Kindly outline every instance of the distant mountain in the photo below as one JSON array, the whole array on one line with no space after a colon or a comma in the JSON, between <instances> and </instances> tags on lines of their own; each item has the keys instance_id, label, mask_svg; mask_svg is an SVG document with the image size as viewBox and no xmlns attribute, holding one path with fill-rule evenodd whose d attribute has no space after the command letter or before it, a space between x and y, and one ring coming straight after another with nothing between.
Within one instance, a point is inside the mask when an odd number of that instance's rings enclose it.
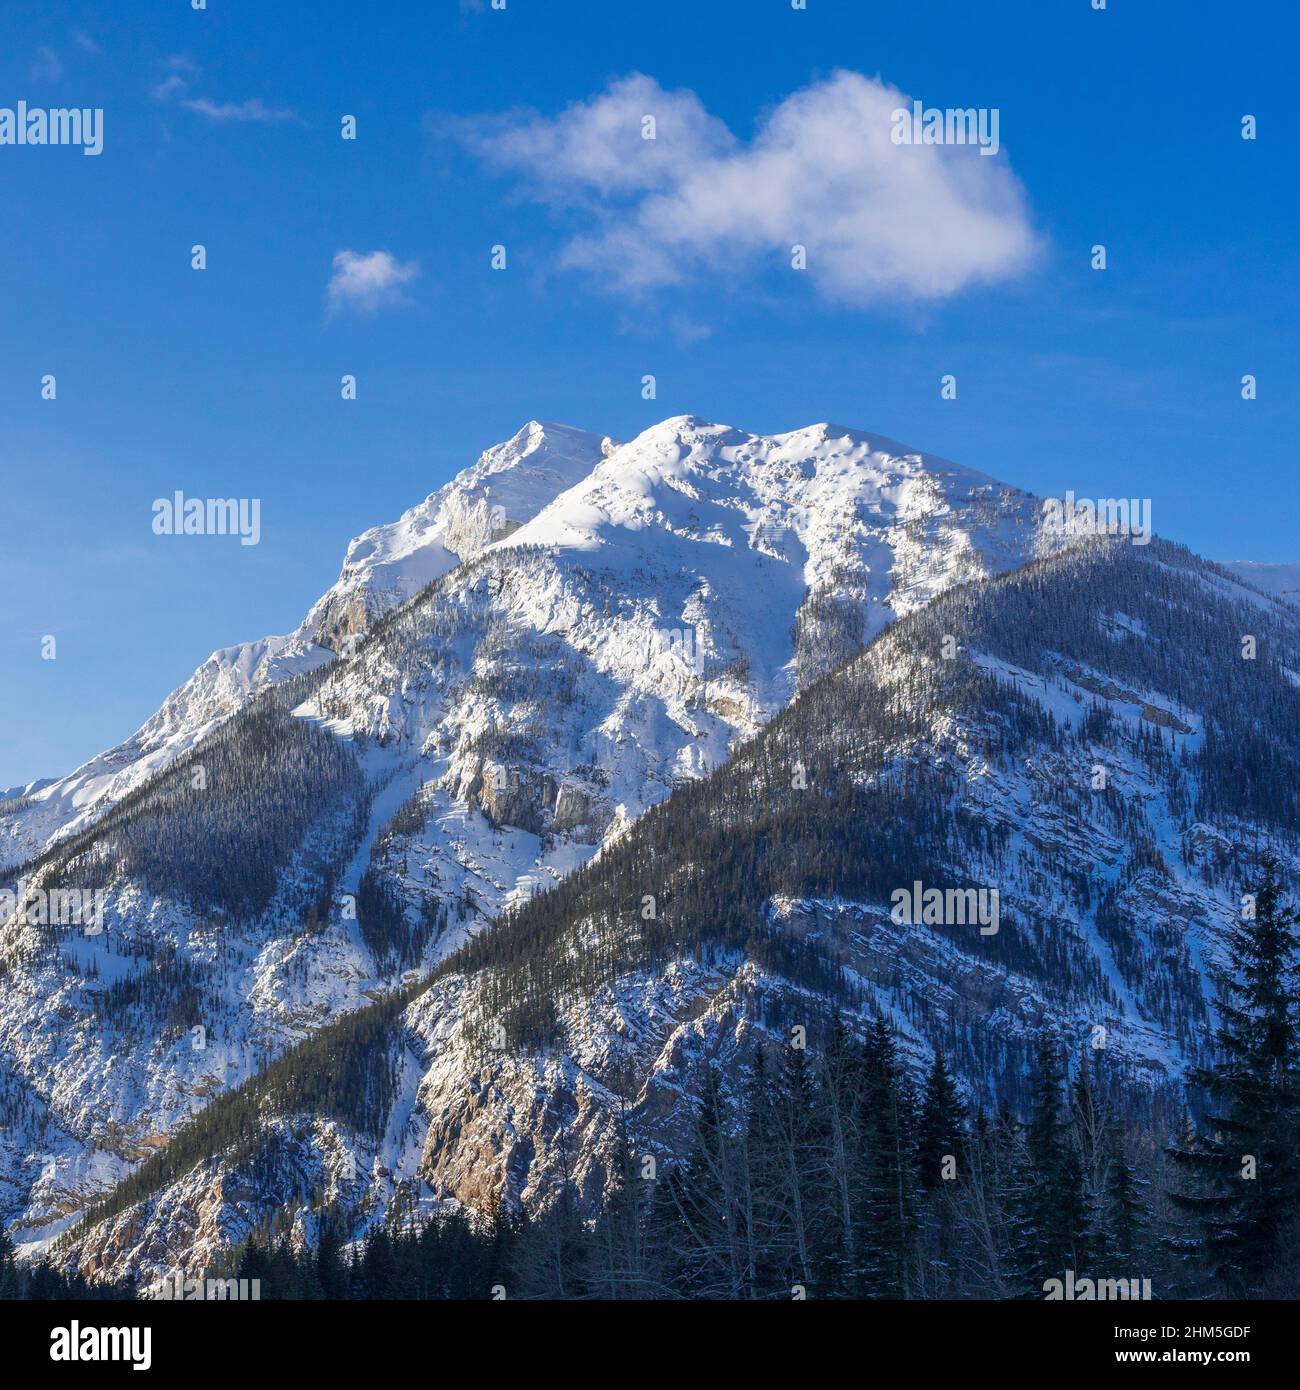
<instances>
[{"instance_id":1,"label":"distant mountain","mask_svg":"<svg viewBox=\"0 0 1300 1390\"><path fill-rule=\"evenodd\" d=\"M1246 561L1222 562L1222 567L1266 593L1300 606L1300 563L1265 563Z\"/></svg>"},{"instance_id":2,"label":"distant mountain","mask_svg":"<svg viewBox=\"0 0 1300 1390\"><path fill-rule=\"evenodd\" d=\"M45 778L35 780L27 784L8 788L0 789L0 801L14 800L32 795L50 785L54 779Z\"/></svg>"}]
</instances>

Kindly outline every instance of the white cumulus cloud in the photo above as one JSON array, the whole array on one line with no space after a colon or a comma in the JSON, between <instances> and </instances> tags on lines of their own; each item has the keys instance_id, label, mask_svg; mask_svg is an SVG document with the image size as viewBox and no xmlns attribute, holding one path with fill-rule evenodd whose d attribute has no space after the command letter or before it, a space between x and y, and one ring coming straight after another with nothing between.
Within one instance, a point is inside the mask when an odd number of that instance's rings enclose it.
<instances>
[{"instance_id":1,"label":"white cumulus cloud","mask_svg":"<svg viewBox=\"0 0 1300 1390\"><path fill-rule=\"evenodd\" d=\"M349 308L371 314L384 306L402 302L401 288L420 274L417 262L400 262L387 251L379 250L364 254L342 249L333 257L333 273L326 288L330 311Z\"/></svg>"},{"instance_id":2,"label":"white cumulus cloud","mask_svg":"<svg viewBox=\"0 0 1300 1390\"><path fill-rule=\"evenodd\" d=\"M912 108L912 98L877 78L842 70L789 96L764 115L750 141L741 141L688 90L667 91L647 75L631 74L551 118L528 112L436 123L435 133L451 136L496 171L517 177L526 196L581 218L561 255L562 266L592 273L611 289L636 292L687 282L704 273L734 273L763 264L790 266L792 246L806 246L808 275L827 297L857 307L881 301L935 301L977 284L1009 279L1030 267L1039 249L1023 188L1002 153L990 158L973 145L898 145L891 139L894 111ZM643 138L652 116L655 139Z\"/></svg>"}]
</instances>

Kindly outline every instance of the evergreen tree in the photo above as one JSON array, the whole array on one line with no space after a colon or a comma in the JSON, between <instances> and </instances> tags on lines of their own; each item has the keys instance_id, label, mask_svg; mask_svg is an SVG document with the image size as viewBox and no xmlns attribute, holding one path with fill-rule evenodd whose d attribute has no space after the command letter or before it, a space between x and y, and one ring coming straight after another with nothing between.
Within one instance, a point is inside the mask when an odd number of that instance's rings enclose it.
<instances>
[{"instance_id":1,"label":"evergreen tree","mask_svg":"<svg viewBox=\"0 0 1300 1390\"><path fill-rule=\"evenodd\" d=\"M1110 1119L1106 1078L1102 1070L1101 1049L1081 1052L1071 1089L1069 1115L1069 1136L1079 1161L1082 1184L1086 1227L1097 1236L1093 1253L1099 1255L1106 1253L1103 1230L1106 1201L1106 1191L1111 1159L1109 1132Z\"/></svg>"},{"instance_id":2,"label":"evergreen tree","mask_svg":"<svg viewBox=\"0 0 1300 1390\"><path fill-rule=\"evenodd\" d=\"M956 1197L968 1167L964 1129L965 1107L943 1056L937 1049L927 1078L917 1121L917 1174L924 1196L920 1242L922 1254L921 1276L925 1282L925 1296L956 1297L957 1272L953 1259L957 1206Z\"/></svg>"},{"instance_id":3,"label":"evergreen tree","mask_svg":"<svg viewBox=\"0 0 1300 1390\"><path fill-rule=\"evenodd\" d=\"M868 1296L904 1299L910 1297L913 1244L916 1231L915 1104L912 1089L900 1071L893 1032L886 1020L878 1017L868 1034L864 1050L861 1125L864 1138L860 1239L860 1286Z\"/></svg>"},{"instance_id":4,"label":"evergreen tree","mask_svg":"<svg viewBox=\"0 0 1300 1390\"><path fill-rule=\"evenodd\" d=\"M21 1283L15 1257L15 1247L7 1233L0 1224L0 1300L9 1300L21 1298Z\"/></svg>"},{"instance_id":5,"label":"evergreen tree","mask_svg":"<svg viewBox=\"0 0 1300 1390\"><path fill-rule=\"evenodd\" d=\"M860 1161L858 1121L860 1110L861 1058L838 1011L833 1019L822 1065L822 1083L818 1089L819 1105L818 1127L820 1132L827 1187L823 1234L824 1248L818 1280L819 1291L830 1295L848 1292L856 1255L855 1198Z\"/></svg>"},{"instance_id":6,"label":"evergreen tree","mask_svg":"<svg viewBox=\"0 0 1300 1390\"><path fill-rule=\"evenodd\" d=\"M747 1237L738 1200L737 1147L729 1131L729 1118L719 1073L711 1065L705 1072L690 1155L686 1163L671 1170L664 1184L669 1211L679 1225L673 1284L685 1296L736 1299L746 1295Z\"/></svg>"},{"instance_id":7,"label":"evergreen tree","mask_svg":"<svg viewBox=\"0 0 1300 1390\"><path fill-rule=\"evenodd\" d=\"M626 1115L620 1114L620 1126L615 1150L610 1163L602 1207L592 1230L586 1277L593 1296L606 1299L641 1299L662 1296L663 1288L651 1241L652 1225L650 1208L656 1183L642 1177L626 1125Z\"/></svg>"},{"instance_id":8,"label":"evergreen tree","mask_svg":"<svg viewBox=\"0 0 1300 1390\"><path fill-rule=\"evenodd\" d=\"M1140 1180L1127 1156L1122 1132L1117 1122L1113 1122L1107 1129L1108 1162L1106 1166L1102 1213L1105 1253L1117 1263L1130 1259L1138 1249L1147 1223L1147 1213L1139 1191Z\"/></svg>"},{"instance_id":9,"label":"evergreen tree","mask_svg":"<svg viewBox=\"0 0 1300 1390\"><path fill-rule=\"evenodd\" d=\"M1300 1019L1297 1012L1297 915L1285 905L1277 858L1265 855L1251 915L1243 912L1229 943L1230 972L1224 974L1215 1037L1217 1061L1193 1074L1193 1081L1207 1091L1215 1106L1195 1144L1170 1147L1170 1157L1191 1174L1199 1190L1171 1194L1177 1204L1196 1215L1201 1230L1197 1248L1222 1290L1239 1297L1256 1293L1278 1251L1279 1230L1300 1210Z\"/></svg>"},{"instance_id":10,"label":"evergreen tree","mask_svg":"<svg viewBox=\"0 0 1300 1390\"><path fill-rule=\"evenodd\" d=\"M349 1270L342 1257L343 1239L338 1220L332 1213L327 1213L321 1222L316 1255L316 1280L322 1297L326 1299L339 1299L347 1296L349 1281Z\"/></svg>"},{"instance_id":11,"label":"evergreen tree","mask_svg":"<svg viewBox=\"0 0 1300 1390\"><path fill-rule=\"evenodd\" d=\"M919 1115L917 1144L919 1177L922 1187L929 1193L943 1184L944 1160L950 1156L956 1160L961 1153L965 1114L965 1108L954 1079L941 1053L936 1050L932 1066L928 1075Z\"/></svg>"},{"instance_id":12,"label":"evergreen tree","mask_svg":"<svg viewBox=\"0 0 1300 1390\"><path fill-rule=\"evenodd\" d=\"M260 1245L255 1232L249 1235L238 1253L236 1265L236 1275L239 1279L260 1280L263 1299L277 1296L273 1287L272 1268L267 1251Z\"/></svg>"},{"instance_id":13,"label":"evergreen tree","mask_svg":"<svg viewBox=\"0 0 1300 1390\"><path fill-rule=\"evenodd\" d=\"M1064 1277L1067 1269L1082 1274L1086 1268L1088 1215L1081 1160L1062 1111L1064 1075L1056 1042L1045 1032L1039 1039L1031 1081L1031 1116L1025 1131L1026 1183L1021 1198L1015 1237L1023 1294L1040 1297L1045 1280Z\"/></svg>"},{"instance_id":14,"label":"evergreen tree","mask_svg":"<svg viewBox=\"0 0 1300 1390\"><path fill-rule=\"evenodd\" d=\"M824 1166L819 1142L814 1074L804 1048L788 1045L784 1050L771 1132L756 1136L759 1142L751 1144L751 1160L763 1180L760 1187L763 1209L773 1211L772 1230L776 1268L772 1273L781 1286L775 1289L769 1279L759 1284L764 1291L789 1297L789 1290L796 1282L806 1289L814 1284L819 1231L828 1196L824 1186Z\"/></svg>"},{"instance_id":15,"label":"evergreen tree","mask_svg":"<svg viewBox=\"0 0 1300 1390\"><path fill-rule=\"evenodd\" d=\"M745 1285L749 1295L769 1294L787 1276L786 1183L787 1171L782 1161L783 1100L780 1079L774 1082L770 1075L766 1052L761 1043L756 1046L749 1066L744 1099L744 1121L740 1134L738 1203L745 1234Z\"/></svg>"},{"instance_id":16,"label":"evergreen tree","mask_svg":"<svg viewBox=\"0 0 1300 1390\"><path fill-rule=\"evenodd\" d=\"M581 1215L577 1209L571 1192L566 1187L545 1211L521 1219L516 1236L510 1279L505 1282L518 1298L564 1300L587 1297L588 1245Z\"/></svg>"}]
</instances>

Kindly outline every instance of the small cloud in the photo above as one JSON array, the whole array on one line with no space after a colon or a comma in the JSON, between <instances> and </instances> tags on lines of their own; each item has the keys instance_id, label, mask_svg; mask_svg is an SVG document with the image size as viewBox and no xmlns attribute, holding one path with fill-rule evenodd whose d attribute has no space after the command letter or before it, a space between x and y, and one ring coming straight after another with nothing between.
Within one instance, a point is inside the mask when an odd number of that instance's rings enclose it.
<instances>
[{"instance_id":1,"label":"small cloud","mask_svg":"<svg viewBox=\"0 0 1300 1390\"><path fill-rule=\"evenodd\" d=\"M155 85L152 89L152 94L158 101L165 101L175 94L185 90L186 84L183 78L174 73Z\"/></svg>"},{"instance_id":2,"label":"small cloud","mask_svg":"<svg viewBox=\"0 0 1300 1390\"><path fill-rule=\"evenodd\" d=\"M1008 279L1030 267L1039 252L1023 189L1003 156L956 144L898 145L892 138L895 112L912 107L911 98L878 78L841 70L790 95L763 115L751 140L741 141L689 90L669 91L639 72L613 81L603 91L550 117L524 111L479 118L430 120L433 135L453 139L498 172L515 176L523 195L573 217L573 231L558 260L561 267L588 273L607 290L635 296L711 274L734 275L790 263L794 246L806 247L807 276L825 298L859 308L876 302L937 302L974 285Z\"/></svg>"},{"instance_id":3,"label":"small cloud","mask_svg":"<svg viewBox=\"0 0 1300 1390\"><path fill-rule=\"evenodd\" d=\"M240 102L219 102L207 97L188 96L190 77L201 71L186 54L175 54L167 58L164 64L168 74L151 88L152 96L160 102L171 102L215 122L275 122L288 121L306 124L294 110L269 107L260 97Z\"/></svg>"},{"instance_id":4,"label":"small cloud","mask_svg":"<svg viewBox=\"0 0 1300 1390\"><path fill-rule=\"evenodd\" d=\"M678 314L673 316L670 321L670 327L674 337L680 346L687 347L706 340L712 335L712 328L687 316Z\"/></svg>"},{"instance_id":5,"label":"small cloud","mask_svg":"<svg viewBox=\"0 0 1300 1390\"><path fill-rule=\"evenodd\" d=\"M29 68L29 79L34 82L47 83L57 82L64 74L64 63L55 51L47 46L41 46Z\"/></svg>"},{"instance_id":6,"label":"small cloud","mask_svg":"<svg viewBox=\"0 0 1300 1390\"><path fill-rule=\"evenodd\" d=\"M82 30L75 29L70 33L74 43L84 52L94 55L100 54L101 50L98 44Z\"/></svg>"},{"instance_id":7,"label":"small cloud","mask_svg":"<svg viewBox=\"0 0 1300 1390\"><path fill-rule=\"evenodd\" d=\"M185 98L178 103L183 107L218 122L234 121L239 122L267 122L290 121L302 123L301 118L293 110L269 108L260 97L237 103L225 103L215 102L207 98Z\"/></svg>"},{"instance_id":8,"label":"small cloud","mask_svg":"<svg viewBox=\"0 0 1300 1390\"><path fill-rule=\"evenodd\" d=\"M333 273L326 289L330 312L351 308L363 313L373 313L384 306L403 303L402 287L419 276L420 270L417 262L399 262L388 251L380 250L364 254L342 249L333 259Z\"/></svg>"}]
</instances>

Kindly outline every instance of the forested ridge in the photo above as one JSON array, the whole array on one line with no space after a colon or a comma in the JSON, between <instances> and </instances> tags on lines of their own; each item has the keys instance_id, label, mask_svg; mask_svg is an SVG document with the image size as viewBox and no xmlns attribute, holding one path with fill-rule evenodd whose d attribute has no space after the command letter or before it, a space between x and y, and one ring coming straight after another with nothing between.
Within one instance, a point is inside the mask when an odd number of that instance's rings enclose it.
<instances>
[{"instance_id":1,"label":"forested ridge","mask_svg":"<svg viewBox=\"0 0 1300 1390\"><path fill-rule=\"evenodd\" d=\"M60 840L38 859L13 871L15 877L93 889L109 886L125 877L137 877L156 895L174 897L201 912L216 911L247 918L265 910L277 889L282 871L300 849L309 830L337 810L346 824L354 819L365 794L364 777L348 746L311 722L292 717L290 711L323 677L323 670L259 696L153 778L118 801L89 826ZM338 841L322 844L316 869L324 875L341 846Z\"/></svg>"},{"instance_id":2,"label":"forested ridge","mask_svg":"<svg viewBox=\"0 0 1300 1390\"><path fill-rule=\"evenodd\" d=\"M1040 882L1029 878L1019 899L1007 879L1011 830L971 813L965 769L955 758L905 757L930 736L936 715L960 728L969 761L1008 765L1053 756L1091 765L1110 735L1168 787L1186 834L1202 818L1245 817L1293 838L1300 815L1288 815L1300 787L1300 690L1285 676L1286 663L1300 664L1300 628L1295 621L1215 593L1215 570L1183 549L1158 542L1145 549L1104 541L947 594L882 634L867 652L816 683L719 769L647 812L629 835L588 866L470 942L439 973L485 974L483 1024L504 1021L510 1037L524 1047L550 1044L557 999L590 993L635 966L653 970L681 951L709 960L740 952L840 1004L853 1004L834 942L797 940L769 920L762 906L777 895L887 902L892 889L915 880L973 887L975 866L1000 874L1005 900L1032 914ZM1100 695L1091 697L1074 729L1055 721L1030 691L969 659L984 652L1052 681L1081 662L1143 692L1160 691L1203 720L1202 745L1190 751L1158 724L1143 722L1129 736ZM988 957L1068 995L1078 989L1106 998L1111 986L1076 940L1045 917L1013 918L1008 928L980 943ZM1099 818L1128 844L1119 883L1168 872L1139 814L1113 786L1097 794L1081 780L1041 778L1036 791L1064 816ZM1117 906L1116 884L1058 861L1049 846L1038 846L1037 872L1047 875L1122 948L1133 924ZM1181 944L1171 942L1163 1009L1190 1033L1206 1023L1199 985ZM1130 616L1141 628L1117 640L1098 628L1114 612ZM1161 989L1133 951L1123 960L1144 992ZM1245 867L1240 860L1204 868L1225 880ZM1241 634L1256 636L1258 657L1241 660ZM582 924L582 950L568 949L569 933ZM964 944L970 934L937 926Z\"/></svg>"},{"instance_id":3,"label":"forested ridge","mask_svg":"<svg viewBox=\"0 0 1300 1390\"><path fill-rule=\"evenodd\" d=\"M856 1033L837 1015L817 1052L800 1036L755 1052L746 1073L731 1084L710 1066L702 1071L693 1128L676 1160L662 1167L631 1124L620 1126L617 1161L598 1210L587 1212L569 1186L542 1212L446 1210L430 1221L415 1221L399 1202L358 1241L349 1240L347 1216L324 1206L312 1243L289 1235L282 1214L252 1231L208 1277L254 1280L267 1299L525 1299L598 1300L982 1299L1296 1297L1300 1289L1300 1018L1295 999L1300 938L1275 858L1266 857L1254 886L1256 910L1233 933L1234 981L1227 984L1213 1062L1193 1080L1218 1099L1220 1112L1200 1131L1183 1111L1134 1124L1102 1050L1067 1057L1054 1036L1039 1036L1022 1110L972 1111L941 1053L923 1076L911 1076L900 1062L893 1028L879 1015ZM79 1296L80 1285L49 1265L22 1272L0 1242L0 1297ZM97 1296L133 1296L131 1281L97 1290Z\"/></svg>"}]
</instances>

